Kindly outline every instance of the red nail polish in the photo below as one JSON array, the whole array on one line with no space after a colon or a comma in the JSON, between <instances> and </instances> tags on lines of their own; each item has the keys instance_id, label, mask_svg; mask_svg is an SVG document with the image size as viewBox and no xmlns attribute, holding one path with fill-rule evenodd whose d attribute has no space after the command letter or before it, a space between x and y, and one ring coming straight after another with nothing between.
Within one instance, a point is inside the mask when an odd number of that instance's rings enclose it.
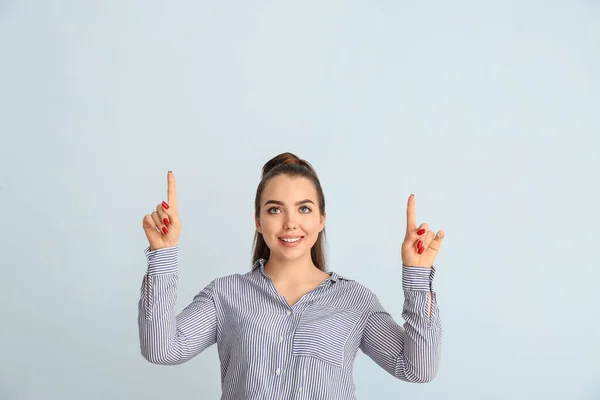
<instances>
[{"instance_id":1,"label":"red nail polish","mask_svg":"<svg viewBox=\"0 0 600 400\"><path fill-rule=\"evenodd\" d=\"M166 233L167 235L168 231L166 227L162 227L162 230L165 235Z\"/></svg>"},{"instance_id":2,"label":"red nail polish","mask_svg":"<svg viewBox=\"0 0 600 400\"><path fill-rule=\"evenodd\" d=\"M163 200L162 205L165 209L169 209L169 205L164 201Z\"/></svg>"},{"instance_id":3,"label":"red nail polish","mask_svg":"<svg viewBox=\"0 0 600 400\"><path fill-rule=\"evenodd\" d=\"M164 218L163 221L165 225L168 225L169 223L168 219L166 218Z\"/></svg>"},{"instance_id":4,"label":"red nail polish","mask_svg":"<svg viewBox=\"0 0 600 400\"><path fill-rule=\"evenodd\" d=\"M419 240L417 244L417 248L419 249L423 247L423 241L421 240Z\"/></svg>"},{"instance_id":5,"label":"red nail polish","mask_svg":"<svg viewBox=\"0 0 600 400\"><path fill-rule=\"evenodd\" d=\"M426 229L421 229L417 231L417 234L420 235L424 234L426 231Z\"/></svg>"},{"instance_id":6,"label":"red nail polish","mask_svg":"<svg viewBox=\"0 0 600 400\"><path fill-rule=\"evenodd\" d=\"M422 247L418 250L418 254L422 254L424 250L424 247Z\"/></svg>"}]
</instances>

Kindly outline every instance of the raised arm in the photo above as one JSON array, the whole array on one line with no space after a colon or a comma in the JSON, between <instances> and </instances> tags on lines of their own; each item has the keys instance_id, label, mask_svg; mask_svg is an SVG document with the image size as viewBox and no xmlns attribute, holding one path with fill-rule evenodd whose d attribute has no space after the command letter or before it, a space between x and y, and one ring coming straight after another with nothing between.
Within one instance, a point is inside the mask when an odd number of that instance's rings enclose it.
<instances>
[{"instance_id":1,"label":"raised arm","mask_svg":"<svg viewBox=\"0 0 600 400\"><path fill-rule=\"evenodd\" d=\"M412 382L429 382L436 376L439 366L439 362L442 331L436 295L432 288L432 283L435 272L433 265L445 235L444 231L438 231L437 235L430 231L428 223L424 223L417 227L415 212L415 196L410 194L407 204L407 215L406 234L402 246L402 286L404 295L403 316L405 323L401 327L383 308L375 296L372 302L372 309L362 337L361 349L383 368L397 378Z\"/></svg>"},{"instance_id":2,"label":"raised arm","mask_svg":"<svg viewBox=\"0 0 600 400\"><path fill-rule=\"evenodd\" d=\"M138 322L141 354L149 361L156 364L173 365L180 364L189 360L216 342L216 335L217 319L213 295L214 291L214 281L205 287L182 312L176 315L175 306L177 295L178 274L177 269L177 247L172 247L152 251L148 248L146 254L148 265L148 271L143 280L138 308Z\"/></svg>"},{"instance_id":3,"label":"raised arm","mask_svg":"<svg viewBox=\"0 0 600 400\"><path fill-rule=\"evenodd\" d=\"M143 279L138 307L138 321L141 353L150 362L160 364L179 364L194 357L216 341L216 329L217 321L214 300L214 281L204 288L180 314L176 315L175 306L177 298L178 270L177 260L178 250L177 244L181 228L177 204L175 176L169 171L168 176L167 201L158 205L153 213L145 216L143 220L143 227L150 245L145 251L147 263L147 272Z\"/></svg>"},{"instance_id":4,"label":"raised arm","mask_svg":"<svg viewBox=\"0 0 600 400\"><path fill-rule=\"evenodd\" d=\"M360 349L381 367L396 378L409 382L420 383L430 382L437 374L439 366L442 330L436 298L436 294L431 289L431 283L435 272L433 268L428 269L403 266L403 280L402 284L405 297L402 316L405 322L401 327L382 306L374 294L373 295L369 317L363 332Z\"/></svg>"}]
</instances>

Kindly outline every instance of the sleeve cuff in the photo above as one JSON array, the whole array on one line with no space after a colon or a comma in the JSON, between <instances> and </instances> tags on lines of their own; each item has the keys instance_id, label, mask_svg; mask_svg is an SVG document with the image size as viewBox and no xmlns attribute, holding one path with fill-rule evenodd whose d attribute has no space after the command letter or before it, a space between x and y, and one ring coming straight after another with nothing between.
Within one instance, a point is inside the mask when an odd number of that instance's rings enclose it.
<instances>
[{"instance_id":1,"label":"sleeve cuff","mask_svg":"<svg viewBox=\"0 0 600 400\"><path fill-rule=\"evenodd\" d=\"M150 250L150 245L143 251L146 257L148 268L148 275L155 275L173 273L177 271L177 262L178 248L177 246L152 250Z\"/></svg>"},{"instance_id":2,"label":"sleeve cuff","mask_svg":"<svg viewBox=\"0 0 600 400\"><path fill-rule=\"evenodd\" d=\"M425 267L417 267L402 265L402 286L404 291L433 291L432 283L435 273L435 267L433 266L429 268Z\"/></svg>"}]
</instances>

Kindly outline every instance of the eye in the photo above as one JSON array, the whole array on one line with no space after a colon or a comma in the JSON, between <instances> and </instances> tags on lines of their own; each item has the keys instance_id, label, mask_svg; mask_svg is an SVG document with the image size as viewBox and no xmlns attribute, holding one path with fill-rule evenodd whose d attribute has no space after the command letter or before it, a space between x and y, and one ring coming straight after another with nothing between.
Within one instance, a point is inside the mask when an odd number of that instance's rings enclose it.
<instances>
[{"instance_id":1,"label":"eye","mask_svg":"<svg viewBox=\"0 0 600 400\"><path fill-rule=\"evenodd\" d=\"M270 208L266 211L270 214L274 214L276 213L271 211L275 210L280 211L279 207L272 207Z\"/></svg>"},{"instance_id":2,"label":"eye","mask_svg":"<svg viewBox=\"0 0 600 400\"><path fill-rule=\"evenodd\" d=\"M302 213L308 213L312 211L309 207L305 206L303 206L299 209L303 210L304 209L308 210L305 212Z\"/></svg>"}]
</instances>

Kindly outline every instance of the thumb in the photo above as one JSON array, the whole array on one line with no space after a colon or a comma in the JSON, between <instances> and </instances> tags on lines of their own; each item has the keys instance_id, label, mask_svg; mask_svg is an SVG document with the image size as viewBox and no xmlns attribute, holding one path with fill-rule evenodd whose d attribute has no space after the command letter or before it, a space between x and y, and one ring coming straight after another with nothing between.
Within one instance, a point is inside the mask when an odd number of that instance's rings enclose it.
<instances>
[{"instance_id":1,"label":"thumb","mask_svg":"<svg viewBox=\"0 0 600 400\"><path fill-rule=\"evenodd\" d=\"M429 247L435 250L435 251L439 251L440 248L444 237L445 236L445 232L441 230L439 231L438 231L435 238L430 242L428 247Z\"/></svg>"}]
</instances>

